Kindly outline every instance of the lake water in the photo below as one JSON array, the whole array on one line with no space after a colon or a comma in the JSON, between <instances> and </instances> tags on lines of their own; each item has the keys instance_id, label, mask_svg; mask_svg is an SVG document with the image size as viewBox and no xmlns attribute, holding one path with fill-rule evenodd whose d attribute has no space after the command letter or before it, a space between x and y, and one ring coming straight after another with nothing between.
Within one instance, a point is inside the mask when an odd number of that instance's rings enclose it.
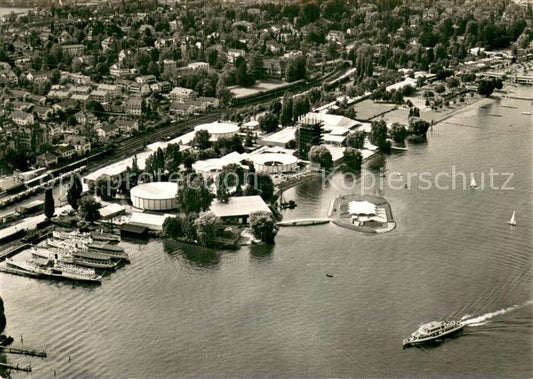
<instances>
[{"instance_id":1,"label":"lake water","mask_svg":"<svg viewBox=\"0 0 533 379\"><path fill-rule=\"evenodd\" d=\"M480 108L483 102L434 127L424 144L409 143L409 151L377 158L366 163L362 174L378 177L382 166L387 178L406 179L410 173L458 171L475 174L479 184L482 172L512 173L511 190L471 189L460 190L420 189L415 178L407 189L384 188L382 193L389 201L398 226L393 232L381 235L365 235L331 225L281 229L274 247L251 247L232 252L209 252L187 245L182 253L175 253L177 244L156 240L140 245L130 242L120 242L130 253L132 262L107 278L100 287L85 287L0 274L1 286L9 329L19 346L22 333L25 346L47 350L46 360L10 355L9 362L32 363L33 374L13 373L13 377L53 377L55 369L57 377L402 377L529 377L533 376L532 351L532 229L532 117L520 113L532 110L532 102L504 99ZM335 196L360 191L361 182L337 174L323 189L320 179L302 184L284 193L299 204L296 210L286 210L284 218L325 217ZM401 341L422 323L446 318L464 318L469 324L462 333L433 347L402 349ZM514 209L517 213L517 227L506 224ZM503 185L503 180L497 178L494 184Z\"/></svg>"}]
</instances>

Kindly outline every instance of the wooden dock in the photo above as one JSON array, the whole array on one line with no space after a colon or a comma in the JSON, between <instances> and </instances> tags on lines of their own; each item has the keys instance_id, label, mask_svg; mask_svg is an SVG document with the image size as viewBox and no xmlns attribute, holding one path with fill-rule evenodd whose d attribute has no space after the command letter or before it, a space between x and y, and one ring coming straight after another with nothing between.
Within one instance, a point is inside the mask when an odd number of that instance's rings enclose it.
<instances>
[{"instance_id":1,"label":"wooden dock","mask_svg":"<svg viewBox=\"0 0 533 379\"><path fill-rule=\"evenodd\" d=\"M4 267L0 266L0 272L23 276L37 278L41 277L41 275L40 274L22 270L14 268L8 267Z\"/></svg>"},{"instance_id":2,"label":"wooden dock","mask_svg":"<svg viewBox=\"0 0 533 379\"><path fill-rule=\"evenodd\" d=\"M24 245L16 245L1 251L0 254L0 261L2 261L6 258L13 255L18 253L23 250L24 250L29 247L27 244L22 244Z\"/></svg>"},{"instance_id":3,"label":"wooden dock","mask_svg":"<svg viewBox=\"0 0 533 379\"><path fill-rule=\"evenodd\" d=\"M326 224L330 222L330 219L296 219L294 220L282 221L277 223L278 226L308 226L313 225Z\"/></svg>"},{"instance_id":4,"label":"wooden dock","mask_svg":"<svg viewBox=\"0 0 533 379\"><path fill-rule=\"evenodd\" d=\"M32 370L31 366L30 365L26 366L20 366L19 364L13 365L5 363L0 363L0 367L2 367L15 370L27 372L31 372Z\"/></svg>"},{"instance_id":5,"label":"wooden dock","mask_svg":"<svg viewBox=\"0 0 533 379\"><path fill-rule=\"evenodd\" d=\"M2 346L0 346L0 349L4 352L14 354L26 355L31 356L44 358L47 357L47 356L46 352L42 351L33 350L25 349L13 348Z\"/></svg>"}]
</instances>

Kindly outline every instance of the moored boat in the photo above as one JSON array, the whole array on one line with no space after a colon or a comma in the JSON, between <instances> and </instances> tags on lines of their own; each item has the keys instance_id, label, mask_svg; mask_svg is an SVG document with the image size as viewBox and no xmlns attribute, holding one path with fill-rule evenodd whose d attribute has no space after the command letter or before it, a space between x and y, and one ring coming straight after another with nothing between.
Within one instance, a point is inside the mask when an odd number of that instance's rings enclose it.
<instances>
[{"instance_id":1,"label":"moored boat","mask_svg":"<svg viewBox=\"0 0 533 379\"><path fill-rule=\"evenodd\" d=\"M460 321L448 321L432 321L428 323L421 325L418 330L411 334L409 338L403 340L403 347L422 343L434 340L449 335L458 331L462 329L465 325Z\"/></svg>"},{"instance_id":2,"label":"moored boat","mask_svg":"<svg viewBox=\"0 0 533 379\"><path fill-rule=\"evenodd\" d=\"M110 258L118 259L122 259L129 260L129 257L122 247L109 244L105 243L98 243L94 242L87 245L88 250L92 252L106 256Z\"/></svg>"},{"instance_id":3,"label":"moored boat","mask_svg":"<svg viewBox=\"0 0 533 379\"><path fill-rule=\"evenodd\" d=\"M84 268L70 264L68 264L49 259L44 260L36 259L23 262L19 261L14 261L8 258L5 262L10 266L17 268L21 270L40 275L40 276L55 279L65 279L77 281L100 283L102 276L95 273L94 269Z\"/></svg>"},{"instance_id":4,"label":"moored boat","mask_svg":"<svg viewBox=\"0 0 533 379\"><path fill-rule=\"evenodd\" d=\"M116 243L120 242L120 236L119 236L115 234L108 233L101 231L95 231L90 234L90 235L93 240L94 241L99 242Z\"/></svg>"},{"instance_id":5,"label":"moored boat","mask_svg":"<svg viewBox=\"0 0 533 379\"><path fill-rule=\"evenodd\" d=\"M49 259L55 259L60 262L93 268L104 269L115 269L119 263L112 260L108 257L100 254L94 253L84 250L73 250L69 251L64 249L52 248L47 249L39 247L32 247L32 255L37 257Z\"/></svg>"}]
</instances>

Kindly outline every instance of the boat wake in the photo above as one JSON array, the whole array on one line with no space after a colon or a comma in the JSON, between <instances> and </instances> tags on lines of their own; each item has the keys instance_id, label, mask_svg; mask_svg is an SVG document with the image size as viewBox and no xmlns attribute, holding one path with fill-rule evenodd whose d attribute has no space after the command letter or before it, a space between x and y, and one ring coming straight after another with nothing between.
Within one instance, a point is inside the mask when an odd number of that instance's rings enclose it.
<instances>
[{"instance_id":1,"label":"boat wake","mask_svg":"<svg viewBox=\"0 0 533 379\"><path fill-rule=\"evenodd\" d=\"M486 324L488 321L494 317L505 314L510 312L524 307L533 304L533 300L530 300L525 303L520 305L516 305L496 311L487 313L481 316L473 317L471 315L467 314L462 317L461 320L464 325L471 326L478 326Z\"/></svg>"}]
</instances>

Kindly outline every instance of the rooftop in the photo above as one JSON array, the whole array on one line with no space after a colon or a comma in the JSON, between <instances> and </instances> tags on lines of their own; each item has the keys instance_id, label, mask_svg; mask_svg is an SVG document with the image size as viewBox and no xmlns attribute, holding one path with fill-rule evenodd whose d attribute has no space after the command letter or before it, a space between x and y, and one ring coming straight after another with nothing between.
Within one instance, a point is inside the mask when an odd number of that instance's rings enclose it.
<instances>
[{"instance_id":1,"label":"rooftop","mask_svg":"<svg viewBox=\"0 0 533 379\"><path fill-rule=\"evenodd\" d=\"M244 196L240 197L231 197L227 203L222 203L217 200L214 200L209 210L218 217L230 217L247 216L255 212L262 211L271 213L270 209L260 196Z\"/></svg>"}]
</instances>

